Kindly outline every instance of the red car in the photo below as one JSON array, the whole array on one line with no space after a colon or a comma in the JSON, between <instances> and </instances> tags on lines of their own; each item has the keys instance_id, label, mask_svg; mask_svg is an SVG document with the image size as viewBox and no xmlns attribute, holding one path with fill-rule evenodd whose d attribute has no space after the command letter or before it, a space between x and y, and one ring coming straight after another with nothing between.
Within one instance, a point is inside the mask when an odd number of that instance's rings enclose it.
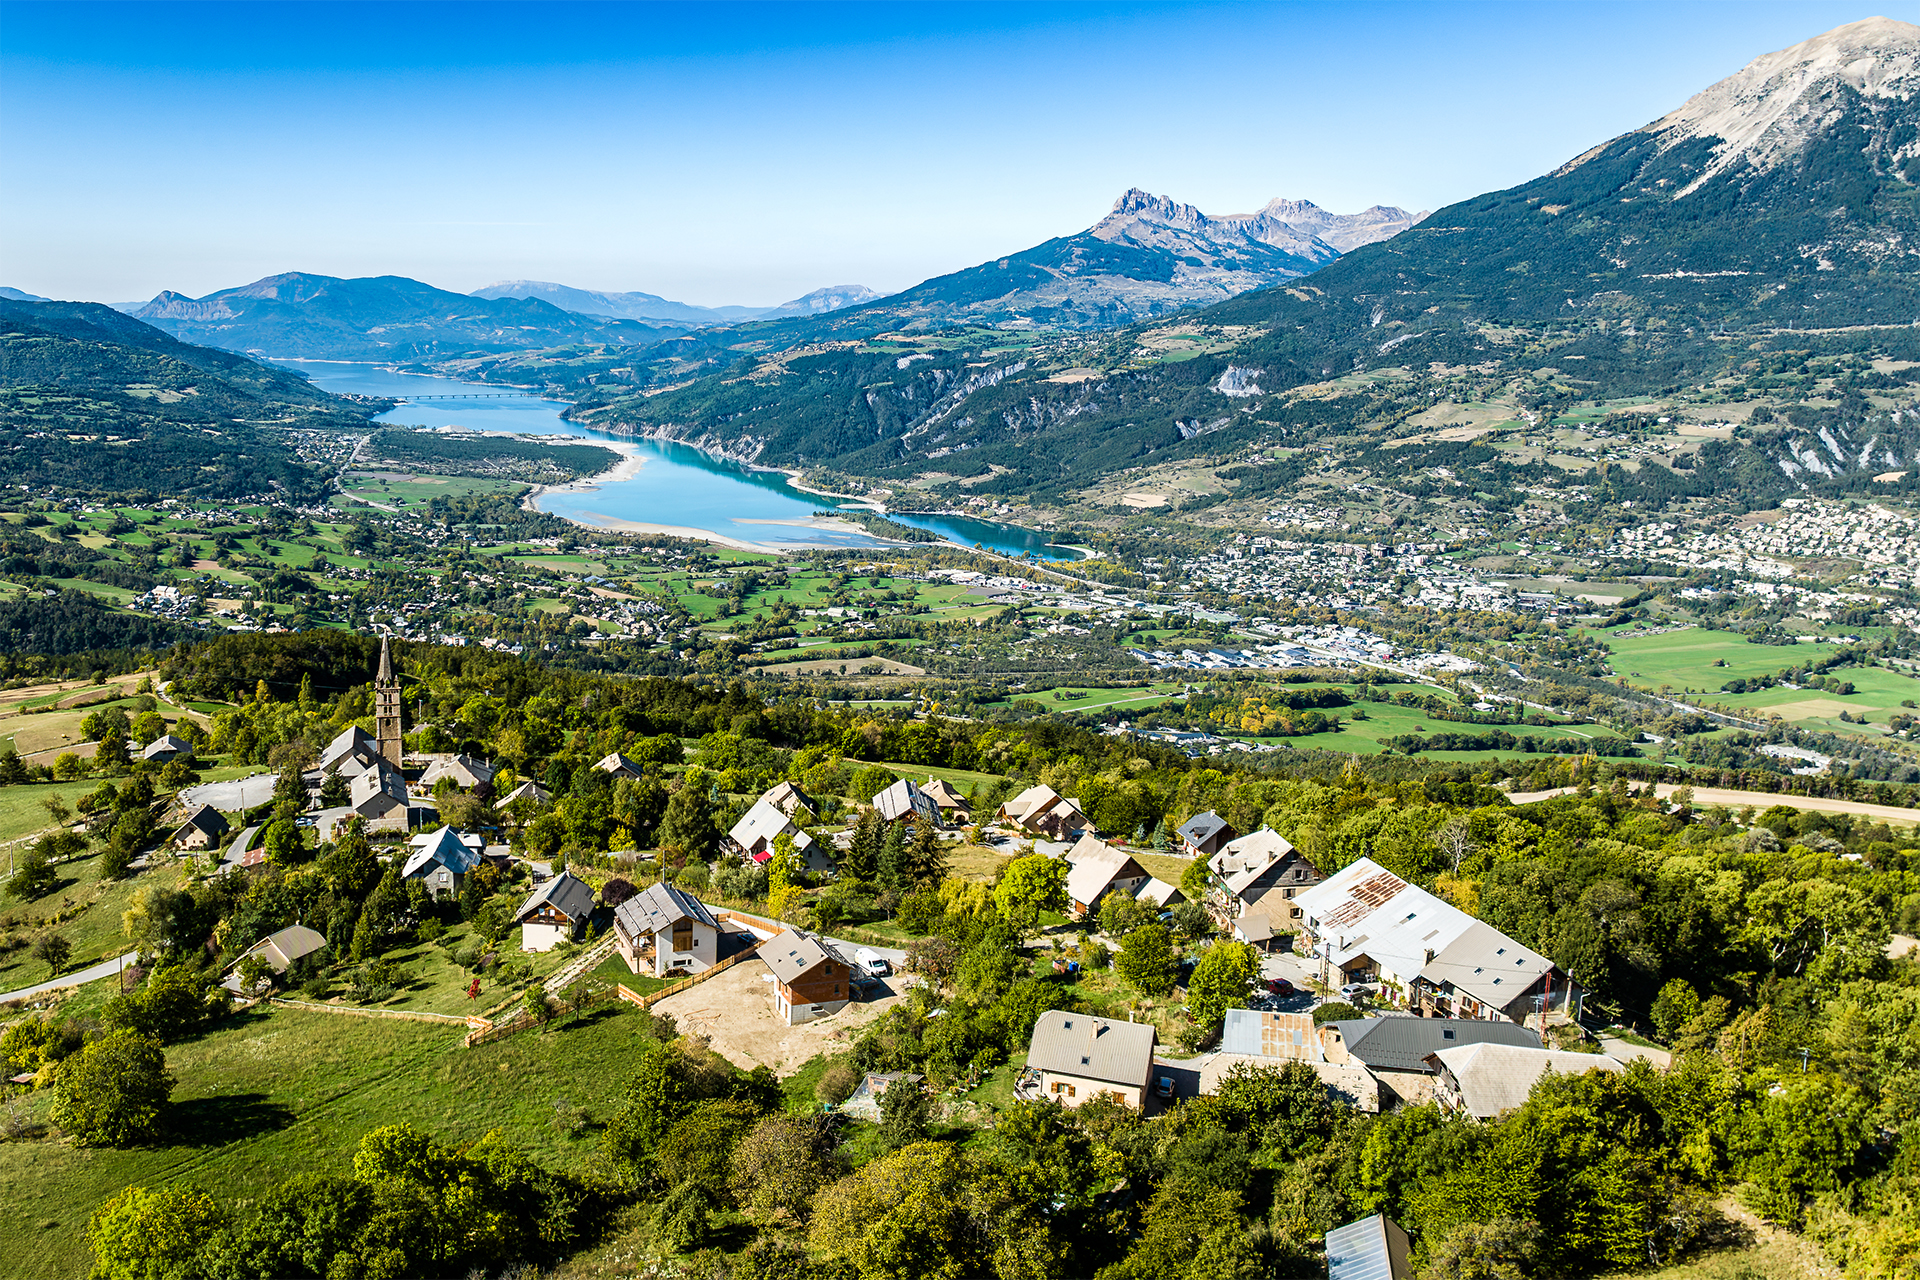
<instances>
[{"instance_id":1,"label":"red car","mask_svg":"<svg viewBox=\"0 0 1920 1280\"><path fill-rule=\"evenodd\" d=\"M1296 989L1290 981L1282 978L1269 979L1268 986L1270 993L1276 996L1288 996L1296 994Z\"/></svg>"}]
</instances>

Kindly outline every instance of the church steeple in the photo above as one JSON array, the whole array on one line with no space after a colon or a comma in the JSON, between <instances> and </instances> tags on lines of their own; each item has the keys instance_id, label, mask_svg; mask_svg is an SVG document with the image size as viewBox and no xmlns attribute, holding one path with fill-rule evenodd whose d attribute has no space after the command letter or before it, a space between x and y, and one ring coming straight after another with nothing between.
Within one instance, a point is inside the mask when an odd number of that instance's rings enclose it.
<instances>
[{"instance_id":1,"label":"church steeple","mask_svg":"<svg viewBox=\"0 0 1920 1280\"><path fill-rule=\"evenodd\" d=\"M374 687L375 738L380 755L396 768L400 768L404 749L402 729L402 701L400 687L394 672L389 638L383 636Z\"/></svg>"}]
</instances>

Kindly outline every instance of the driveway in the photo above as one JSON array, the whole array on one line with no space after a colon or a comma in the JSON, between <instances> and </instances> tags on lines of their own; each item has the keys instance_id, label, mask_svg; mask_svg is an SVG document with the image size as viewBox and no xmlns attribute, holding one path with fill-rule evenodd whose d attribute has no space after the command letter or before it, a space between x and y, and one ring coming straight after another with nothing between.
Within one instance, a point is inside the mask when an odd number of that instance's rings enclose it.
<instances>
[{"instance_id":1,"label":"driveway","mask_svg":"<svg viewBox=\"0 0 1920 1280\"><path fill-rule=\"evenodd\" d=\"M85 969L60 976L40 984L0 994L0 1003L28 999L53 990L82 985L104 977L117 975L122 969L132 966L137 961L137 953L129 952L121 956L100 962Z\"/></svg>"},{"instance_id":2,"label":"driveway","mask_svg":"<svg viewBox=\"0 0 1920 1280\"><path fill-rule=\"evenodd\" d=\"M207 804L222 812L236 812L257 807L272 801L277 778L273 773L261 773L243 779L205 783L181 792L179 797L185 805Z\"/></svg>"},{"instance_id":3,"label":"driveway","mask_svg":"<svg viewBox=\"0 0 1920 1280\"><path fill-rule=\"evenodd\" d=\"M657 1002L652 1011L674 1017L681 1032L708 1036L711 1048L744 1070L765 1064L780 1076L790 1076L810 1059L824 1051L849 1048L859 1029L901 1001L900 995L890 995L874 1001L851 1003L836 1014L792 1027L774 1013L772 975L763 962L745 961L702 983Z\"/></svg>"}]
</instances>

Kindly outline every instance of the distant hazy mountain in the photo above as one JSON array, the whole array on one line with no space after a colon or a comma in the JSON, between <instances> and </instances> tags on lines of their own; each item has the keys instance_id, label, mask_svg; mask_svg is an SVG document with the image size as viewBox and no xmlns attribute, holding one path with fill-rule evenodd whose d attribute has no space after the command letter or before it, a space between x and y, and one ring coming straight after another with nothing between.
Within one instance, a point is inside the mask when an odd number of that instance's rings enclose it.
<instances>
[{"instance_id":1,"label":"distant hazy mountain","mask_svg":"<svg viewBox=\"0 0 1920 1280\"><path fill-rule=\"evenodd\" d=\"M0 447L6 450L9 476L22 482L82 491L147 489L160 494L236 497L280 491L312 501L325 493L317 475L302 466L278 431L260 427L264 421L292 429L360 427L383 403L359 404L322 392L294 373L226 351L186 343L102 304L6 300L0 302Z\"/></svg>"},{"instance_id":2,"label":"distant hazy mountain","mask_svg":"<svg viewBox=\"0 0 1920 1280\"><path fill-rule=\"evenodd\" d=\"M1122 194L1106 217L1085 231L926 282L861 308L861 318L883 318L899 328L918 328L957 322L1085 328L1119 325L1225 299L1314 271L1355 247L1386 239L1417 223L1425 214L1377 206L1353 215L1334 215L1306 201L1275 200L1254 214L1210 216L1191 206L1135 189Z\"/></svg>"},{"instance_id":3,"label":"distant hazy mountain","mask_svg":"<svg viewBox=\"0 0 1920 1280\"><path fill-rule=\"evenodd\" d=\"M36 302L44 302L50 300L38 295L33 295L11 287L0 286L0 299L13 301Z\"/></svg>"},{"instance_id":4,"label":"distant hazy mountain","mask_svg":"<svg viewBox=\"0 0 1920 1280\"><path fill-rule=\"evenodd\" d=\"M501 281L474 291L471 296L485 299L536 298L577 314L707 325L729 324L745 320L819 314L870 301L882 296L862 285L829 286L776 307L725 306L711 308L678 302L647 293L590 291L547 281Z\"/></svg>"},{"instance_id":5,"label":"distant hazy mountain","mask_svg":"<svg viewBox=\"0 0 1920 1280\"><path fill-rule=\"evenodd\" d=\"M686 325L581 315L536 298L482 299L442 290L402 276L349 279L290 272L194 299L168 290L131 314L187 341L280 357L361 360L420 360L473 352L494 352L595 343L647 345L686 330Z\"/></svg>"}]
</instances>

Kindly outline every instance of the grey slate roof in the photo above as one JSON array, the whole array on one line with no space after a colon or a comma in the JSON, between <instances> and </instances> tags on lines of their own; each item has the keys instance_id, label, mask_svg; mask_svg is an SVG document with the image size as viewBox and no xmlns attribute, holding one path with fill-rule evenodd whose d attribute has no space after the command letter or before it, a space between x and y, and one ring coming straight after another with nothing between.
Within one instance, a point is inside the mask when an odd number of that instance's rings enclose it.
<instances>
[{"instance_id":1,"label":"grey slate roof","mask_svg":"<svg viewBox=\"0 0 1920 1280\"><path fill-rule=\"evenodd\" d=\"M789 984L823 961L830 960L852 967L849 963L826 938L800 930L787 930L762 945L758 953L781 983Z\"/></svg>"},{"instance_id":2,"label":"grey slate roof","mask_svg":"<svg viewBox=\"0 0 1920 1280\"><path fill-rule=\"evenodd\" d=\"M592 887L571 873L563 871L534 890L515 917L516 922L523 921L542 905L550 905L572 921L583 919L592 912L595 894Z\"/></svg>"},{"instance_id":3,"label":"grey slate roof","mask_svg":"<svg viewBox=\"0 0 1920 1280\"><path fill-rule=\"evenodd\" d=\"M1214 811L1210 810L1194 816L1178 828L1178 834L1195 843L1202 843L1227 826L1226 821Z\"/></svg>"},{"instance_id":4,"label":"grey slate roof","mask_svg":"<svg viewBox=\"0 0 1920 1280\"><path fill-rule=\"evenodd\" d=\"M402 871L402 878L409 878L435 861L454 873L464 875L477 866L480 858L480 851L461 839L461 834L448 825L433 833L424 844L407 859Z\"/></svg>"},{"instance_id":5,"label":"grey slate roof","mask_svg":"<svg viewBox=\"0 0 1920 1280\"><path fill-rule=\"evenodd\" d=\"M1384 1215L1377 1215L1335 1228L1326 1234L1325 1243L1329 1280L1405 1280L1415 1274L1409 1259L1409 1239L1397 1223Z\"/></svg>"},{"instance_id":6,"label":"grey slate roof","mask_svg":"<svg viewBox=\"0 0 1920 1280\"><path fill-rule=\"evenodd\" d=\"M1156 1036L1153 1026L1109 1019L1083 1013L1052 1010L1041 1015L1031 1036L1028 1065L1038 1070L1137 1087L1145 1085L1151 1069Z\"/></svg>"},{"instance_id":7,"label":"grey slate roof","mask_svg":"<svg viewBox=\"0 0 1920 1280\"><path fill-rule=\"evenodd\" d=\"M621 925L629 937L653 934L670 929L677 920L688 918L718 930L718 922L699 900L684 890L662 882L651 886L620 904L616 911L616 922Z\"/></svg>"},{"instance_id":8,"label":"grey slate roof","mask_svg":"<svg viewBox=\"0 0 1920 1280\"><path fill-rule=\"evenodd\" d=\"M1387 1016L1334 1022L1346 1052L1370 1068L1431 1073L1433 1068L1423 1059L1439 1050L1480 1043L1492 1043L1539 1049L1542 1043L1536 1032L1508 1021Z\"/></svg>"}]
</instances>

